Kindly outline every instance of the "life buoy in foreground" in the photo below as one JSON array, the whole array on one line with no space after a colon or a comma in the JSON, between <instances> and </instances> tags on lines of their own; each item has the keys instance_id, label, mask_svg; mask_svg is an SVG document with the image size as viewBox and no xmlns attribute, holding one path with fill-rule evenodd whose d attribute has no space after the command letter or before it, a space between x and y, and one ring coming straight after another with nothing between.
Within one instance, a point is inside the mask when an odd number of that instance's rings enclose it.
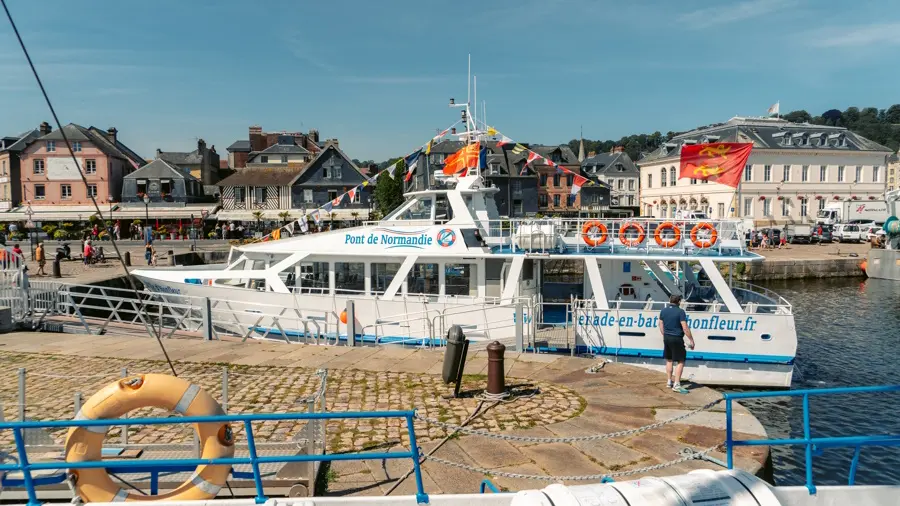
<instances>
[{"instance_id":1,"label":"life buoy in foreground","mask_svg":"<svg viewBox=\"0 0 900 506\"><path fill-rule=\"evenodd\" d=\"M589 246L596 247L605 243L608 238L608 230L606 226L599 221L593 220L585 223L582 230L582 237L584 242Z\"/></svg>"},{"instance_id":2,"label":"life buoy in foreground","mask_svg":"<svg viewBox=\"0 0 900 506\"><path fill-rule=\"evenodd\" d=\"M659 246L666 248L672 248L681 242L682 234L681 230L672 222L665 222L657 227L654 233L654 239ZM672 230L673 236L667 239L662 238L662 232L665 230Z\"/></svg>"},{"instance_id":3,"label":"life buoy in foreground","mask_svg":"<svg viewBox=\"0 0 900 506\"><path fill-rule=\"evenodd\" d=\"M638 222L630 222L623 224L620 228L619 239L622 244L628 247L635 247L644 242L646 236L644 228ZM632 229L637 231L637 238L627 237L626 233Z\"/></svg>"},{"instance_id":4,"label":"life buoy in foreground","mask_svg":"<svg viewBox=\"0 0 900 506\"><path fill-rule=\"evenodd\" d=\"M704 249L709 248L716 244L718 239L718 233L714 226L708 222L701 222L694 226L691 231L690 235L692 243L698 248ZM702 239L699 237L699 233L704 230L709 231L709 239Z\"/></svg>"},{"instance_id":5,"label":"life buoy in foreground","mask_svg":"<svg viewBox=\"0 0 900 506\"><path fill-rule=\"evenodd\" d=\"M223 415L223 410L215 399L197 386L177 377L159 374L146 374L122 379L103 388L85 402L75 420L119 418L133 409L152 407L169 410L187 416ZM172 491L162 495L148 496L134 494L112 481L106 470L102 468L77 469L72 471L79 496L85 502L142 501L168 500L173 501L205 500L214 498L225 483L231 469L231 465L199 465L190 479ZM66 462L100 461L102 446L108 426L95 427L73 427L68 432L65 450ZM230 425L225 423L192 424L199 438L201 450L200 458L206 459L234 457L234 440Z\"/></svg>"}]
</instances>

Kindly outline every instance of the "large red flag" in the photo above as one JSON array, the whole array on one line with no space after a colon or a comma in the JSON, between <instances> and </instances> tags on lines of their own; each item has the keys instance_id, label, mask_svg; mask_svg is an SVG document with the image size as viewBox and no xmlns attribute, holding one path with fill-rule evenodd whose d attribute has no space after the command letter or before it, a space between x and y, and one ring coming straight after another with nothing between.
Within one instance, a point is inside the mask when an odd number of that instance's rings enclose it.
<instances>
[{"instance_id":1,"label":"large red flag","mask_svg":"<svg viewBox=\"0 0 900 506\"><path fill-rule=\"evenodd\" d=\"M680 161L680 178L689 178L712 181L736 188L739 184L747 161L751 153L752 143L712 143L708 144L682 145Z\"/></svg>"},{"instance_id":2,"label":"large red flag","mask_svg":"<svg viewBox=\"0 0 900 506\"><path fill-rule=\"evenodd\" d=\"M466 169L477 167L480 150L480 142L475 142L465 146L455 153L446 158L443 173L448 176L451 176Z\"/></svg>"}]
</instances>

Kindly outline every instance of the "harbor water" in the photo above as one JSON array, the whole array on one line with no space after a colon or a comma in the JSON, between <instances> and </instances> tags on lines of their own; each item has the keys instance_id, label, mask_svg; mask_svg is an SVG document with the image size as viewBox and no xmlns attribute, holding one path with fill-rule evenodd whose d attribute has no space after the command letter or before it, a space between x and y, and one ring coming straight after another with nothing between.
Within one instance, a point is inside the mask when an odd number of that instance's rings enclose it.
<instances>
[{"instance_id":1,"label":"harbor water","mask_svg":"<svg viewBox=\"0 0 900 506\"><path fill-rule=\"evenodd\" d=\"M827 280L814 280L771 282L765 285L782 295L793 304L798 336L797 368L792 385L793 389L892 384L900 383L900 282L855 278L835 278ZM813 436L838 436L900 433L900 393L840 397L832 396L809 399ZM770 438L803 437L802 408L801 397L756 400L744 403L764 424ZM869 448L862 449L856 484L900 484L900 448ZM816 485L846 485L853 449L830 449L814 459ZM778 485L800 485L805 483L804 448L798 447L773 447L774 478Z\"/></svg>"}]
</instances>

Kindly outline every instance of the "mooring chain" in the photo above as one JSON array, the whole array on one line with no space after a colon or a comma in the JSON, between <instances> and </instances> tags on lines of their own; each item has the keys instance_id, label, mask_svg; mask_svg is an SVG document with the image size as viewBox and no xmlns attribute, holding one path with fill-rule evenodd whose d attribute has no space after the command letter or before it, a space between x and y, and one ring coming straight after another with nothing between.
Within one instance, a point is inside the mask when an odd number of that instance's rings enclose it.
<instances>
[{"instance_id":1,"label":"mooring chain","mask_svg":"<svg viewBox=\"0 0 900 506\"><path fill-rule=\"evenodd\" d=\"M487 469L447 460L429 455L422 455L426 459L441 464L487 475L503 477L514 479L522 479L557 482L562 481L595 481L607 478L616 478L658 470L692 460L701 459L722 445L718 444L698 452L693 452L681 458L650 466L624 471L591 475L565 476L532 475L506 472L495 469Z\"/></svg>"},{"instance_id":2,"label":"mooring chain","mask_svg":"<svg viewBox=\"0 0 900 506\"><path fill-rule=\"evenodd\" d=\"M457 431L470 435L475 435L510 441L536 443L562 443L596 441L632 435L651 430L682 420L709 409L723 401L721 398L710 402L703 406L687 413L652 424L632 429L609 433L584 436L560 437L547 437L523 436L504 434L477 429L472 429L425 417L416 413L416 419L449 430Z\"/></svg>"}]
</instances>

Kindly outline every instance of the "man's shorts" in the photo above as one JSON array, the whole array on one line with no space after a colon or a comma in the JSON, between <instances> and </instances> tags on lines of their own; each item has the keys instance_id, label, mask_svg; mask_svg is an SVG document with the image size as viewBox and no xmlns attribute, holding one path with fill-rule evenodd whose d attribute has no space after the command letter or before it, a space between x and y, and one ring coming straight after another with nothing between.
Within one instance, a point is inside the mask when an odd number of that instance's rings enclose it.
<instances>
[{"instance_id":1,"label":"man's shorts","mask_svg":"<svg viewBox=\"0 0 900 506\"><path fill-rule=\"evenodd\" d=\"M686 358L686 349L683 338L671 338L667 336L664 340L664 351L663 355L666 360L670 360L676 362L685 362Z\"/></svg>"}]
</instances>

